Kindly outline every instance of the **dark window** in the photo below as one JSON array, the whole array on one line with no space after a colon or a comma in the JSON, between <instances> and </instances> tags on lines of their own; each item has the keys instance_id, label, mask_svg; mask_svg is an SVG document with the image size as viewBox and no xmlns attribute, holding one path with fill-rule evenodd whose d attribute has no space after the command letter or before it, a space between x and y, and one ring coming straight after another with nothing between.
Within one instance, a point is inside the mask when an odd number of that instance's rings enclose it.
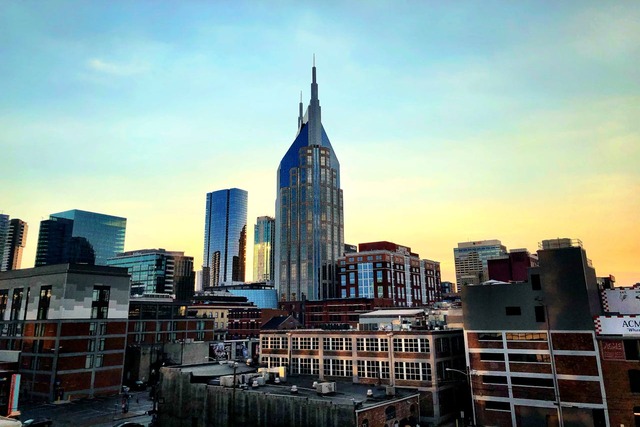
<instances>
[{"instance_id":1,"label":"dark window","mask_svg":"<svg viewBox=\"0 0 640 427\"><path fill-rule=\"evenodd\" d=\"M5 316L6 307L8 302L8 290L0 290L0 321L5 320L4 316Z\"/></svg>"},{"instance_id":2,"label":"dark window","mask_svg":"<svg viewBox=\"0 0 640 427\"><path fill-rule=\"evenodd\" d=\"M532 274L531 277L531 282L532 290L541 290L540 274Z\"/></svg>"},{"instance_id":3,"label":"dark window","mask_svg":"<svg viewBox=\"0 0 640 427\"><path fill-rule=\"evenodd\" d=\"M482 375L482 382L485 384L507 384L507 378L504 376L486 375Z\"/></svg>"},{"instance_id":4,"label":"dark window","mask_svg":"<svg viewBox=\"0 0 640 427\"><path fill-rule=\"evenodd\" d=\"M534 308L535 312L535 316L536 322L545 322L546 320L545 311L545 307L543 306L535 306Z\"/></svg>"},{"instance_id":5,"label":"dark window","mask_svg":"<svg viewBox=\"0 0 640 427\"><path fill-rule=\"evenodd\" d=\"M509 316L520 316L521 314L521 308L518 306L514 306L510 307L506 307L506 315Z\"/></svg>"},{"instance_id":6,"label":"dark window","mask_svg":"<svg viewBox=\"0 0 640 427\"><path fill-rule=\"evenodd\" d=\"M550 388L554 387L553 380L549 378L544 378L522 377L512 377L511 380L512 385L517 386L522 386L543 387Z\"/></svg>"},{"instance_id":7,"label":"dark window","mask_svg":"<svg viewBox=\"0 0 640 427\"><path fill-rule=\"evenodd\" d=\"M10 320L18 320L19 313L21 308L23 295L23 288L16 288L13 293L11 309L10 316Z\"/></svg>"},{"instance_id":8,"label":"dark window","mask_svg":"<svg viewBox=\"0 0 640 427\"><path fill-rule=\"evenodd\" d=\"M625 356L626 360L640 360L640 340L624 340Z\"/></svg>"},{"instance_id":9,"label":"dark window","mask_svg":"<svg viewBox=\"0 0 640 427\"><path fill-rule=\"evenodd\" d=\"M40 292L37 316L37 320L44 320L48 319L48 312L50 304L52 287L50 286L42 286Z\"/></svg>"},{"instance_id":10,"label":"dark window","mask_svg":"<svg viewBox=\"0 0 640 427\"><path fill-rule=\"evenodd\" d=\"M486 401L485 408L487 410L507 411L511 410L509 402L504 402Z\"/></svg>"},{"instance_id":11,"label":"dark window","mask_svg":"<svg viewBox=\"0 0 640 427\"><path fill-rule=\"evenodd\" d=\"M513 353L509 353L509 361L512 362L540 363L550 363L550 356L546 354L529 354Z\"/></svg>"},{"instance_id":12,"label":"dark window","mask_svg":"<svg viewBox=\"0 0 640 427\"><path fill-rule=\"evenodd\" d=\"M504 354L500 353L480 353L480 360L485 361L504 361Z\"/></svg>"},{"instance_id":13,"label":"dark window","mask_svg":"<svg viewBox=\"0 0 640 427\"><path fill-rule=\"evenodd\" d=\"M92 306L91 319L106 319L108 316L108 312L110 292L110 286L94 286L92 300Z\"/></svg>"},{"instance_id":14,"label":"dark window","mask_svg":"<svg viewBox=\"0 0 640 427\"><path fill-rule=\"evenodd\" d=\"M500 333L479 333L478 336L478 340L481 341L502 341L502 334Z\"/></svg>"},{"instance_id":15,"label":"dark window","mask_svg":"<svg viewBox=\"0 0 640 427\"><path fill-rule=\"evenodd\" d=\"M396 410L395 406L390 406L385 409L386 420L391 420L395 418L396 418Z\"/></svg>"},{"instance_id":16,"label":"dark window","mask_svg":"<svg viewBox=\"0 0 640 427\"><path fill-rule=\"evenodd\" d=\"M630 391L634 393L640 393L640 370L629 370L628 373L629 380L630 386Z\"/></svg>"}]
</instances>

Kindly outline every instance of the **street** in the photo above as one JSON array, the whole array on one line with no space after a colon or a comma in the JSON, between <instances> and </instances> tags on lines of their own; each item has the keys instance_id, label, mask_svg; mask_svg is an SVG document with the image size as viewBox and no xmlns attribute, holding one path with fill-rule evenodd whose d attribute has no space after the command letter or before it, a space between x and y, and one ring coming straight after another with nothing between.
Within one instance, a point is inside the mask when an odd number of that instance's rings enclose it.
<instances>
[{"instance_id":1,"label":"street","mask_svg":"<svg viewBox=\"0 0 640 427\"><path fill-rule=\"evenodd\" d=\"M20 406L21 414L20 419L24 421L33 418L50 418L53 422L53 427L111 427L122 421L133 421L148 427L152 417L145 413L153 408L153 403L149 398L149 391L130 392L129 411L123 415L122 406L122 395L89 399L81 399L63 403L25 404Z\"/></svg>"}]
</instances>

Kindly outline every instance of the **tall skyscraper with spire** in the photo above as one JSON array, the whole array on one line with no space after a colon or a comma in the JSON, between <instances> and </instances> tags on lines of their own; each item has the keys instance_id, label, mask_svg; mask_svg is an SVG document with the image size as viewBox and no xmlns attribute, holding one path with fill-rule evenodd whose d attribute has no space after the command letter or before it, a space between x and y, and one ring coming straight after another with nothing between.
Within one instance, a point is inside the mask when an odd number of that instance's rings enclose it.
<instances>
[{"instance_id":1,"label":"tall skyscraper with spire","mask_svg":"<svg viewBox=\"0 0 640 427\"><path fill-rule=\"evenodd\" d=\"M340 168L338 160L322 124L314 58L312 72L311 99L304 116L302 98L299 105L298 131L294 141L280 163L277 174L275 275L279 299L287 301L314 300L337 297L336 261L342 254L344 242L343 195L340 185Z\"/></svg>"}]
</instances>

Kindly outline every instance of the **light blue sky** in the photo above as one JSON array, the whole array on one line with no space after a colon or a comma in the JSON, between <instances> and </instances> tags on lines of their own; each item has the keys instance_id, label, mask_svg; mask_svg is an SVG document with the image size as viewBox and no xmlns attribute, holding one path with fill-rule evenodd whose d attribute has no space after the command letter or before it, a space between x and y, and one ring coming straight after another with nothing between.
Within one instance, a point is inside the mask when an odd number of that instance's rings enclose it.
<instances>
[{"instance_id":1,"label":"light blue sky","mask_svg":"<svg viewBox=\"0 0 640 427\"><path fill-rule=\"evenodd\" d=\"M23 267L32 267L40 219L54 212L76 208L128 217L126 250L154 247L185 251L201 265L205 192L236 186L249 191L249 225L260 215L274 213L276 167L295 135L299 95L308 102L311 58L316 53L324 125L340 160L345 200L346 241L353 243L385 239L413 247L421 256L442 261L444 279L453 279L452 249L458 241L498 238L509 247L536 250L539 240L557 237L581 238L600 275L614 274L626 285L640 281L638 213L640 209L640 8L638 1L548 2L336 1L322 2L3 1L0 5L0 211L29 221L30 233Z\"/></svg>"}]
</instances>

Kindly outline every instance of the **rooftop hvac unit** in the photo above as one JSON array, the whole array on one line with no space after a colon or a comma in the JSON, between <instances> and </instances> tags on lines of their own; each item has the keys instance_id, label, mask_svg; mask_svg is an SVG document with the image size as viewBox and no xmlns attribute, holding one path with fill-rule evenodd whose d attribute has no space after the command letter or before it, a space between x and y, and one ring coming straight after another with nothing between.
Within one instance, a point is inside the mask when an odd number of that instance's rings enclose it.
<instances>
[{"instance_id":1,"label":"rooftop hvac unit","mask_svg":"<svg viewBox=\"0 0 640 427\"><path fill-rule=\"evenodd\" d=\"M221 376L220 379L220 385L226 387L233 387L234 385L234 376L230 375L226 376Z\"/></svg>"},{"instance_id":2,"label":"rooftop hvac unit","mask_svg":"<svg viewBox=\"0 0 640 427\"><path fill-rule=\"evenodd\" d=\"M316 390L318 394L325 395L333 393L337 392L336 391L336 383L334 382L321 382L323 383L318 383L316 386Z\"/></svg>"},{"instance_id":3,"label":"rooftop hvac unit","mask_svg":"<svg viewBox=\"0 0 640 427\"><path fill-rule=\"evenodd\" d=\"M386 386L386 396L395 396L396 393L395 388L394 386Z\"/></svg>"}]
</instances>

